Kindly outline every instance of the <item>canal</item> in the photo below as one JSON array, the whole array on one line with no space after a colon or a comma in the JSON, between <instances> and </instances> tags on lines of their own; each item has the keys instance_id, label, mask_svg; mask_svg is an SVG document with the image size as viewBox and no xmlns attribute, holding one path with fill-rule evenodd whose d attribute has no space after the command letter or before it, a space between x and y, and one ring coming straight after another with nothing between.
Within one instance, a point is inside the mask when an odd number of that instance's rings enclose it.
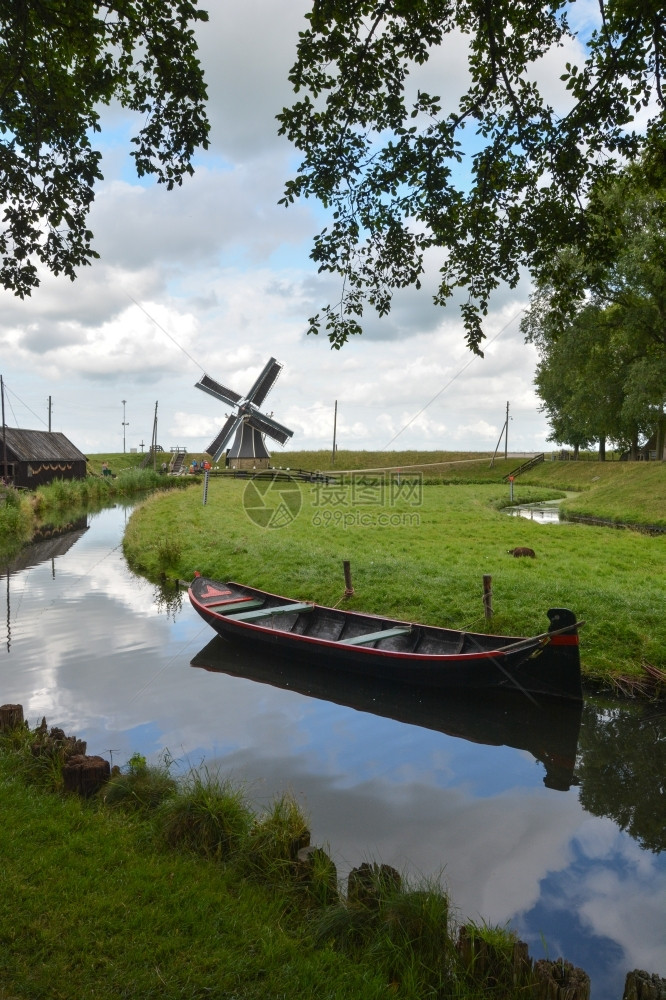
<instances>
[{"instance_id":1,"label":"canal","mask_svg":"<svg viewBox=\"0 0 666 1000\"><path fill-rule=\"evenodd\" d=\"M665 975L663 929L666 924L666 718L653 706L588 697L581 713L533 710L526 704L472 707L446 699L424 699L361 685L324 685L301 669L256 657L244 657L212 635L181 594L165 594L129 571L120 547L130 508L116 505L34 543L2 569L3 621L0 630L0 703L21 703L31 726L46 720L87 741L89 751L123 765L135 751L155 761L166 749L180 771L203 764L243 783L257 808L282 792L293 793L311 820L313 842L327 846L342 875L366 859L390 863L414 879L440 877L461 918L511 926L529 945L531 957L566 958L591 974L593 1000L621 1000L626 972L637 967Z\"/></svg>"}]
</instances>

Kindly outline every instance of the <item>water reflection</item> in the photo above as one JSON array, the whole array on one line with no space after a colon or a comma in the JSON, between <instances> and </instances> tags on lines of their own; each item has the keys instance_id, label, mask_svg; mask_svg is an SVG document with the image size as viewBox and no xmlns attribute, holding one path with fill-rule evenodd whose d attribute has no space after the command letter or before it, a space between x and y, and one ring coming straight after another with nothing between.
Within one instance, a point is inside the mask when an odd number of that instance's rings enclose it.
<instances>
[{"instance_id":1,"label":"water reflection","mask_svg":"<svg viewBox=\"0 0 666 1000\"><path fill-rule=\"evenodd\" d=\"M478 694L472 697L429 689L425 690L398 684L384 683L309 663L295 662L270 652L249 650L217 636L192 659L191 666L243 677L409 724L431 729L487 746L506 746L527 751L545 766L545 787L567 791L575 781L574 770L582 706L545 699L541 703L518 694L497 692L487 699Z\"/></svg>"},{"instance_id":2,"label":"water reflection","mask_svg":"<svg viewBox=\"0 0 666 1000\"><path fill-rule=\"evenodd\" d=\"M620 1000L627 970L640 967L664 975L663 933L666 892L666 853L662 852L666 817L664 790L666 727L663 715L645 706L589 699L584 706L573 773L569 729L562 725L562 746L550 744L552 728L526 721L516 730L501 716L476 718L424 699L420 706L398 692L390 703L352 702L345 688L324 700L315 691L276 686L251 679L250 671L191 669L213 636L178 594L164 595L129 571L120 551L127 511L119 507L88 516L88 527L56 554L32 548L6 569L7 612L0 630L0 701L21 703L32 725L43 717L88 741L89 753L112 754L122 764L136 751L154 759L167 747L185 769L202 761L246 782L253 800L261 803L290 788L309 813L314 841L329 845L341 871L371 857L424 876L441 872L462 915L515 927L535 957L563 955L590 973L594 1000ZM559 786L570 784L572 772L581 783L564 792L545 785L543 776L559 775Z\"/></svg>"},{"instance_id":3,"label":"water reflection","mask_svg":"<svg viewBox=\"0 0 666 1000\"><path fill-rule=\"evenodd\" d=\"M504 508L504 511L511 516L520 517L543 523L567 523L560 521L559 507L556 505L559 501L548 504L535 504L516 506Z\"/></svg>"},{"instance_id":4,"label":"water reflection","mask_svg":"<svg viewBox=\"0 0 666 1000\"><path fill-rule=\"evenodd\" d=\"M660 852L666 848L666 705L653 703L617 702L598 698L585 705L583 737L578 768L581 779L581 802L586 810L596 815L608 817L629 834L645 850Z\"/></svg>"}]
</instances>

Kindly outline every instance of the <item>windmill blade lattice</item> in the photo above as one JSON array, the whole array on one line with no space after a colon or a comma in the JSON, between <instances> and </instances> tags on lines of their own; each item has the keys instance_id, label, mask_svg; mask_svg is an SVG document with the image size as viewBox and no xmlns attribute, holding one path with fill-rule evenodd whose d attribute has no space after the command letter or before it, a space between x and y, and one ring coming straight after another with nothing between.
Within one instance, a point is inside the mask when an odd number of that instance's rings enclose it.
<instances>
[{"instance_id":1,"label":"windmill blade lattice","mask_svg":"<svg viewBox=\"0 0 666 1000\"><path fill-rule=\"evenodd\" d=\"M205 450L209 454L217 461L224 450L227 443L236 429L242 421L236 416L230 416L225 423L217 436Z\"/></svg>"},{"instance_id":2,"label":"windmill blade lattice","mask_svg":"<svg viewBox=\"0 0 666 1000\"><path fill-rule=\"evenodd\" d=\"M262 414L257 411L252 413L246 417L246 423L251 427L269 436L283 444L292 436L293 432L268 416Z\"/></svg>"},{"instance_id":3,"label":"windmill blade lattice","mask_svg":"<svg viewBox=\"0 0 666 1000\"><path fill-rule=\"evenodd\" d=\"M266 397L277 379L282 369L282 365L273 357L268 362L250 390L246 398L248 402L260 407Z\"/></svg>"},{"instance_id":4,"label":"windmill blade lattice","mask_svg":"<svg viewBox=\"0 0 666 1000\"><path fill-rule=\"evenodd\" d=\"M214 380L209 376L204 374L196 386L204 391L230 405L237 405L243 398L243 397Z\"/></svg>"}]
</instances>

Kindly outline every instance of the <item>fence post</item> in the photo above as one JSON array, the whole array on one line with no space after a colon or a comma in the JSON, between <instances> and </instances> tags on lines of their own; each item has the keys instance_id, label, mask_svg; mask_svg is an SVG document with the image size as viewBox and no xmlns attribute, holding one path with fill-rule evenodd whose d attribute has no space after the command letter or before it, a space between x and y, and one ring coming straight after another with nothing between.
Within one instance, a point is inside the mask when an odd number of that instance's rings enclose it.
<instances>
[{"instance_id":1,"label":"fence post","mask_svg":"<svg viewBox=\"0 0 666 1000\"><path fill-rule=\"evenodd\" d=\"M489 575L483 575L483 601L485 618L487 619L491 618L493 613L492 604L492 577Z\"/></svg>"}]
</instances>

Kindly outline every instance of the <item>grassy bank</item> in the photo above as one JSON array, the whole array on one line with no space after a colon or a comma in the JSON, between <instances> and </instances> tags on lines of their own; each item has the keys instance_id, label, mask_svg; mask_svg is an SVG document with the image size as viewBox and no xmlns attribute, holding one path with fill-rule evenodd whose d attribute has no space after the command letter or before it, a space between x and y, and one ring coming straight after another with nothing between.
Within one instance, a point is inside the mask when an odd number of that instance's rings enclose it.
<instances>
[{"instance_id":1,"label":"grassy bank","mask_svg":"<svg viewBox=\"0 0 666 1000\"><path fill-rule=\"evenodd\" d=\"M654 462L593 461L589 455L586 461L555 461L548 459L517 478L516 485L525 501L525 487L530 486L551 488L560 491L574 491L583 495L567 500L562 506L563 512L573 516L593 517L629 525L651 525L666 528L666 464ZM492 456L475 453L435 452L392 452L388 453L339 451L332 467L330 452L286 452L272 456L276 466L345 474L348 470L387 469L421 472L425 482L458 483L499 483L522 463L523 459L498 457L491 463Z\"/></svg>"},{"instance_id":2,"label":"grassy bank","mask_svg":"<svg viewBox=\"0 0 666 1000\"><path fill-rule=\"evenodd\" d=\"M343 595L342 560L351 560L355 596L344 606L424 623L510 634L531 634L542 631L548 606L570 606L587 623L582 634L583 665L588 678L605 681L622 674L639 674L642 660L666 667L666 621L662 612L666 537L574 524L543 525L504 514L499 508L509 501L506 484L427 485L412 488L403 477L400 487L364 490L353 484L326 487L304 483L257 498L253 484L236 480L211 480L206 506L198 489L183 495L153 496L132 515L124 540L125 554L133 568L150 577L190 578L196 569L209 576L237 580L303 600L335 605ZM259 527L255 520L283 501L292 505L283 527ZM557 490L516 482L515 500L530 501L557 495ZM492 575L494 616L487 629L481 599L483 574ZM506 552L517 545L534 548L537 559L515 559Z\"/></svg>"},{"instance_id":3,"label":"grassy bank","mask_svg":"<svg viewBox=\"0 0 666 1000\"><path fill-rule=\"evenodd\" d=\"M55 480L47 485L39 487L34 491L8 489L0 497L0 557L9 557L31 539L40 525L46 522L55 526L74 519L83 513L100 509L115 499L126 498L152 490L180 488L192 485L193 479L165 477L151 469L141 469L138 462L131 463L113 476L106 477L101 475L102 462L115 456L97 456L92 466L100 469L99 473L93 472L81 480ZM134 459L142 456L121 456Z\"/></svg>"},{"instance_id":4,"label":"grassy bank","mask_svg":"<svg viewBox=\"0 0 666 1000\"><path fill-rule=\"evenodd\" d=\"M512 999L525 994L514 986L510 933L489 927L470 928L496 960L486 984L454 944L457 934L446 893L437 885L408 886L375 865L362 891L341 893L330 861L322 850L299 862L296 848L308 843L307 820L289 796L278 799L264 812L256 813L243 789L204 773L177 784L169 775L168 765L151 769L137 756L90 800L52 791L61 786L64 752L42 731L24 729L0 736L2 891L0 895L0 996L8 998L140 998L247 1000L372 1000L391 996L403 1000L431 997Z\"/></svg>"}]
</instances>

